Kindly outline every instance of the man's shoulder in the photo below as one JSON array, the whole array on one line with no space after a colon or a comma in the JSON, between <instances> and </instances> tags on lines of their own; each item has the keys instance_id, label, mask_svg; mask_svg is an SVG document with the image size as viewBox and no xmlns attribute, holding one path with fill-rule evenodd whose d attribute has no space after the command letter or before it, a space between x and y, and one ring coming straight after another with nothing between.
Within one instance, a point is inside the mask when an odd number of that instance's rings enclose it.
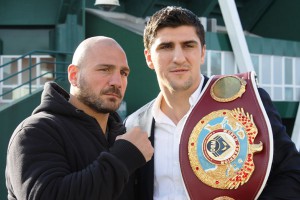
<instances>
[{"instance_id":1,"label":"man's shoulder","mask_svg":"<svg viewBox=\"0 0 300 200\"><path fill-rule=\"evenodd\" d=\"M154 99L143 106L141 107L137 110L128 116L126 120L127 121L140 116L146 112L150 111L151 110L154 103L155 99Z\"/></svg>"},{"instance_id":2,"label":"man's shoulder","mask_svg":"<svg viewBox=\"0 0 300 200\"><path fill-rule=\"evenodd\" d=\"M155 99L154 99L143 106L131 114L126 118L124 122L126 127L131 126L131 127L134 126L138 125L140 120L144 118L143 116L147 115L147 113L151 112L153 105L155 101Z\"/></svg>"}]
</instances>

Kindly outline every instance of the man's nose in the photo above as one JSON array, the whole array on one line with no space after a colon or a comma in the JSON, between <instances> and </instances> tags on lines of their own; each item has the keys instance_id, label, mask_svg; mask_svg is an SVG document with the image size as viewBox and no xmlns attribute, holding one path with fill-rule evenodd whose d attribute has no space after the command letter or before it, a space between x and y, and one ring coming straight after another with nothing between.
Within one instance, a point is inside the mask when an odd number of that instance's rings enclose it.
<instances>
[{"instance_id":1,"label":"man's nose","mask_svg":"<svg viewBox=\"0 0 300 200\"><path fill-rule=\"evenodd\" d=\"M178 48L175 48L174 52L173 61L178 64L181 64L185 62L186 60L183 49L180 47L176 47Z\"/></svg>"},{"instance_id":2,"label":"man's nose","mask_svg":"<svg viewBox=\"0 0 300 200\"><path fill-rule=\"evenodd\" d=\"M111 75L110 79L109 84L117 87L121 87L122 83L122 78L120 73L116 72L115 72Z\"/></svg>"}]
</instances>

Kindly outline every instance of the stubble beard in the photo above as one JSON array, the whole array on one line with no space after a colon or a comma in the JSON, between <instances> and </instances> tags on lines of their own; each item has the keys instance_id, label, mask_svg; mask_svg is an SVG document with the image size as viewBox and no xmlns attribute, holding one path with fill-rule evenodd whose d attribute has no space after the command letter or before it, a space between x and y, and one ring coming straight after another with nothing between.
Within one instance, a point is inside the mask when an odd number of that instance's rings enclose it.
<instances>
[{"instance_id":1,"label":"stubble beard","mask_svg":"<svg viewBox=\"0 0 300 200\"><path fill-rule=\"evenodd\" d=\"M188 77L190 78L182 83L178 83L178 81L172 81L172 80L168 82L169 88L170 88L174 91L183 91L187 90L191 87L193 82L191 77Z\"/></svg>"},{"instance_id":2,"label":"stubble beard","mask_svg":"<svg viewBox=\"0 0 300 200\"><path fill-rule=\"evenodd\" d=\"M101 95L106 93L108 92L112 92L118 94L119 97L122 98L122 96L119 90L119 89L116 88L112 86L111 88L104 90L103 90L98 94L93 93L89 88L84 78L80 78L79 82L79 86L80 92L78 96L78 100L96 112L99 113L105 114L114 112L119 108L121 101L119 102L113 98L106 100L102 98L101 99Z\"/></svg>"}]
</instances>

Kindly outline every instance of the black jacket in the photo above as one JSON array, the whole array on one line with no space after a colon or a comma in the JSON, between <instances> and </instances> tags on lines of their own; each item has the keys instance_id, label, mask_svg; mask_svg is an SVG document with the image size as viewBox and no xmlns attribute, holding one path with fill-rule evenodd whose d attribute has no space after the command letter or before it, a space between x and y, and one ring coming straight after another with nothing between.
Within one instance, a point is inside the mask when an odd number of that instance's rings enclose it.
<instances>
[{"instance_id":1,"label":"black jacket","mask_svg":"<svg viewBox=\"0 0 300 200\"><path fill-rule=\"evenodd\" d=\"M261 88L258 88L259 94L262 100L265 109L269 118L273 132L274 150L273 160L270 174L265 187L259 198L261 200L300 200L300 155L295 146L288 135L279 115L266 91ZM136 194L138 200L153 200L154 170L154 156L145 166L144 166L136 172ZM150 132L149 139L154 147L155 122L151 112L153 106L154 100L153 100L132 114L124 121L127 128L138 125L142 126L144 130ZM208 80L206 76L204 82L204 87Z\"/></svg>"},{"instance_id":2,"label":"black jacket","mask_svg":"<svg viewBox=\"0 0 300 200\"><path fill-rule=\"evenodd\" d=\"M72 200L79 199L85 200L132 199L131 194L124 193L120 196L126 185L132 172L139 167L145 164L145 159L138 149L128 141L122 140L115 141L116 136L125 133L125 128L120 118L117 113L110 114L108 124L109 133L106 138L96 120L82 111L77 109L68 102L69 94L66 92L55 83L46 84L42 96L42 102L34 111L32 115L26 119L17 127L12 136L8 146L6 172L6 183L8 190L8 199L40 199L44 200L49 199L68 199Z\"/></svg>"}]
</instances>

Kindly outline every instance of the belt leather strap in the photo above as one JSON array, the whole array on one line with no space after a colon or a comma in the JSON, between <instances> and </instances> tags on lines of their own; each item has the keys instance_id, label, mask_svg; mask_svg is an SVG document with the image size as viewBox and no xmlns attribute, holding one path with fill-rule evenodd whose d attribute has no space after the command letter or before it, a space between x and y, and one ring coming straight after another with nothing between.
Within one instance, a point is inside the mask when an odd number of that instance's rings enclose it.
<instances>
[{"instance_id":1,"label":"belt leather strap","mask_svg":"<svg viewBox=\"0 0 300 200\"><path fill-rule=\"evenodd\" d=\"M200 99L191 112L185 124L181 138L179 153L180 165L183 178L190 199L194 200L205 199L203 200L235 199L252 200L258 198L262 191L269 175L273 156L273 138L270 123L264 108L257 89L256 81L254 72L249 72L233 75L212 76L201 93Z\"/></svg>"}]
</instances>

